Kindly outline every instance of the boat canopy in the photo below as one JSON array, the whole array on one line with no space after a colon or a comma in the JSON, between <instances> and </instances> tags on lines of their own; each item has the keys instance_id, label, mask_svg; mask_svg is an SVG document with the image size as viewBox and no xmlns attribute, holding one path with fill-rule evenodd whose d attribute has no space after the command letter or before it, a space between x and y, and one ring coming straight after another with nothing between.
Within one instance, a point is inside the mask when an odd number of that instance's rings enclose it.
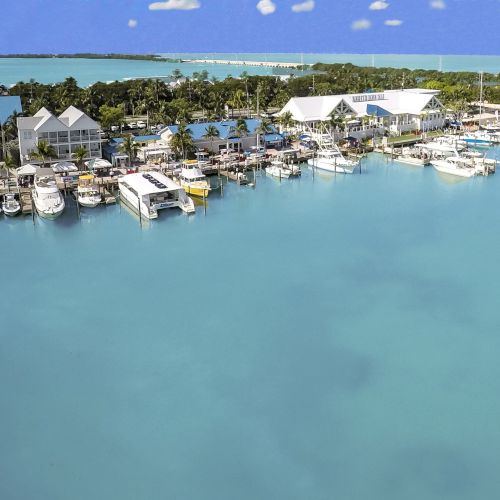
<instances>
[{"instance_id":1,"label":"boat canopy","mask_svg":"<svg viewBox=\"0 0 500 500\"><path fill-rule=\"evenodd\" d=\"M95 177L91 174L87 174L79 176L79 179L82 180L93 180Z\"/></svg>"}]
</instances>

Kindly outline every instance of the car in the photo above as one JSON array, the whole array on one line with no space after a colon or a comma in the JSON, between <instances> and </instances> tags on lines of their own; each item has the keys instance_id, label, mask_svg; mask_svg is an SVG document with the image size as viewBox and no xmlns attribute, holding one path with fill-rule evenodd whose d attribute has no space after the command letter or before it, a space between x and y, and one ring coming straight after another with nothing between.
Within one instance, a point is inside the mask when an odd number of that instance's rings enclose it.
<instances>
[{"instance_id":1,"label":"car","mask_svg":"<svg viewBox=\"0 0 500 500\"><path fill-rule=\"evenodd\" d=\"M137 123L135 122L132 122L128 123L129 130L130 129L136 129L137 127Z\"/></svg>"},{"instance_id":2,"label":"car","mask_svg":"<svg viewBox=\"0 0 500 500\"><path fill-rule=\"evenodd\" d=\"M112 126L111 127L111 131L114 132L120 131L118 130L120 129L119 126L114 125Z\"/></svg>"},{"instance_id":3,"label":"car","mask_svg":"<svg viewBox=\"0 0 500 500\"><path fill-rule=\"evenodd\" d=\"M137 128L142 129L146 128L146 123L143 121L138 121L137 124Z\"/></svg>"}]
</instances>

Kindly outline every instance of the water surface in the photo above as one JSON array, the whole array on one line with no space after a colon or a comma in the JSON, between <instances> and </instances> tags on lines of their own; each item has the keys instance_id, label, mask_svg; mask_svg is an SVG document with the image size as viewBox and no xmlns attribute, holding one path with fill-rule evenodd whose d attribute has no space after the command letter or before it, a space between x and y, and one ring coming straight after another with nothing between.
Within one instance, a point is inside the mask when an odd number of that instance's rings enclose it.
<instances>
[{"instance_id":1,"label":"water surface","mask_svg":"<svg viewBox=\"0 0 500 500\"><path fill-rule=\"evenodd\" d=\"M302 179L285 182L258 176L256 189L227 185L223 198L212 196L205 216L202 209L193 216L163 212L159 220L143 227L124 207L83 210L80 222L72 205L57 222L0 219L0 259L3 263L0 342L0 498L12 500L128 500L164 498L240 500L332 499L413 500L490 499L499 497L500 337L497 252L500 242L499 176L455 182L427 168L404 167L374 155L364 163L362 175L304 174Z\"/></svg>"}]
</instances>

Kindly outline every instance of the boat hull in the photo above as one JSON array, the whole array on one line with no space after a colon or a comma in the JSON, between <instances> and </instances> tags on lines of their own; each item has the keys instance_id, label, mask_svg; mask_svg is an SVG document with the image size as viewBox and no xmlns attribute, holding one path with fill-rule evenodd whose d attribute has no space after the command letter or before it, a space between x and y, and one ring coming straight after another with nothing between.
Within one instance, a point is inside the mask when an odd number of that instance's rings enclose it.
<instances>
[{"instance_id":1,"label":"boat hull","mask_svg":"<svg viewBox=\"0 0 500 500\"><path fill-rule=\"evenodd\" d=\"M182 186L186 193L193 196L206 198L209 195L210 189L207 185L207 187L196 186L192 186L186 183L181 183Z\"/></svg>"},{"instance_id":2,"label":"boat hull","mask_svg":"<svg viewBox=\"0 0 500 500\"><path fill-rule=\"evenodd\" d=\"M78 203L83 207L91 208L95 208L97 206L101 203L101 197L80 197L79 195L78 199Z\"/></svg>"},{"instance_id":3,"label":"boat hull","mask_svg":"<svg viewBox=\"0 0 500 500\"><path fill-rule=\"evenodd\" d=\"M336 164L333 162L316 159L318 158L308 159L308 164L313 167L318 169L327 171L335 173L340 173L351 174L358 168L358 164L353 163L353 164L338 163Z\"/></svg>"},{"instance_id":4,"label":"boat hull","mask_svg":"<svg viewBox=\"0 0 500 500\"><path fill-rule=\"evenodd\" d=\"M16 216L21 213L21 207L19 206L15 208L13 208L2 206L3 212L6 216L12 217Z\"/></svg>"},{"instance_id":5,"label":"boat hull","mask_svg":"<svg viewBox=\"0 0 500 500\"><path fill-rule=\"evenodd\" d=\"M446 174L451 175L467 178L473 177L476 173L474 169L458 168L451 168L448 166L437 163L432 163L432 165L438 172Z\"/></svg>"}]
</instances>

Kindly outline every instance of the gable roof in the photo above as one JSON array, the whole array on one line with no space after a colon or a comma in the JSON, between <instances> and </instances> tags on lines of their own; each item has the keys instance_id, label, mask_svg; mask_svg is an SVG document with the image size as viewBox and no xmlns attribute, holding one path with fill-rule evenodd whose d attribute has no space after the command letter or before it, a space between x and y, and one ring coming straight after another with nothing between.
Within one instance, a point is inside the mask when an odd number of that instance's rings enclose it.
<instances>
[{"instance_id":1,"label":"gable roof","mask_svg":"<svg viewBox=\"0 0 500 500\"><path fill-rule=\"evenodd\" d=\"M59 130L70 130L77 124L84 129L99 129L100 125L82 111L72 106L70 106L58 117L51 113L47 108L43 107L31 117L21 118L18 119L18 127L21 129L29 129L38 130L46 124L53 121ZM76 126L73 130L77 130Z\"/></svg>"}]
</instances>

